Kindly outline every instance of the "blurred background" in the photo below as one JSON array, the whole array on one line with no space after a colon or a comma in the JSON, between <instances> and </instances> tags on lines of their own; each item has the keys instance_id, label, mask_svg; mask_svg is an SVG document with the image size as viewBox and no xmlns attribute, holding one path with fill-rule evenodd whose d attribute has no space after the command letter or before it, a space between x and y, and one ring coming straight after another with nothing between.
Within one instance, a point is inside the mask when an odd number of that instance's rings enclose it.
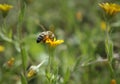
<instances>
[{"instance_id":1,"label":"blurred background","mask_svg":"<svg viewBox=\"0 0 120 84\"><path fill-rule=\"evenodd\" d=\"M56 84L109 84L112 78L107 64L105 60L106 60L106 55L104 42L105 38L105 34L106 24L104 20L103 13L101 9L98 4L104 2L108 2L120 4L120 0L0 0L0 4L6 3L12 5L13 7L5 18L2 17L1 10L0 13L0 84L21 84L21 79L20 75L23 71L21 67L22 62L21 58L20 49L20 42L23 42L24 48L27 55L26 60L26 73L31 65L37 65L43 60L48 59L48 55L49 57L47 46L42 43L36 44L36 40L39 34L40 33L46 30L49 30L55 33L56 38L64 40L64 43L56 47L54 54L56 62L58 69L58 74L59 78ZM115 56L113 67L116 75L115 78L118 84L120 83L120 61L119 57L120 51L120 14L117 14L112 20L111 25L112 29L111 30L110 36L113 42L114 46L114 58ZM28 80L28 84L49 84L45 76L45 70L47 66L47 61L39 69L39 71L36 76ZM25 4L23 14L22 22L20 22L21 5ZM9 67L5 65L12 58L14 58L14 64ZM20 28L21 33L17 32ZM42 25L45 29L41 28ZM3 25L5 21L6 25ZM20 34L21 38L18 37Z\"/></svg>"}]
</instances>

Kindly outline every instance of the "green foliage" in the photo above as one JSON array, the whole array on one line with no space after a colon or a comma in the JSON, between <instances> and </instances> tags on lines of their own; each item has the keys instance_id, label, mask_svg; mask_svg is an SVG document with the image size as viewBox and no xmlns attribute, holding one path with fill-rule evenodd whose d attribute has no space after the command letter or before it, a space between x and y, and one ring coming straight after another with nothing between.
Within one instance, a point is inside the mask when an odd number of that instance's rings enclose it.
<instances>
[{"instance_id":1,"label":"green foliage","mask_svg":"<svg viewBox=\"0 0 120 84\"><path fill-rule=\"evenodd\" d=\"M22 64L23 70L25 71L27 67L27 60L28 62L27 58L28 58L27 52L25 48L25 45L20 44L22 45L20 45L21 51Z\"/></svg>"},{"instance_id":2,"label":"green foliage","mask_svg":"<svg viewBox=\"0 0 120 84\"><path fill-rule=\"evenodd\" d=\"M21 83L23 84L27 84L27 82L25 77L22 73L21 76Z\"/></svg>"},{"instance_id":3,"label":"green foliage","mask_svg":"<svg viewBox=\"0 0 120 84\"><path fill-rule=\"evenodd\" d=\"M2 11L0 11L0 84L8 84L6 83L15 84L110 84L111 79L115 79L118 84L120 83L119 77L120 71L119 61L120 45L120 39L119 35L120 29L119 30L120 24L120 13L110 19L109 24L105 24L110 27L110 31L103 30L101 23L105 18L98 4L104 2L104 0L64 0L47 0L49 1L43 0L0 0L0 4L4 3L11 4L14 8L10 9L6 17L2 17ZM51 47L44 43L45 42L36 43L36 40L41 32L42 32L47 30L51 31L55 34L55 38L63 40L65 42L55 47ZM28 73L30 70L34 72L29 74L33 77L29 78ZM114 3L120 4L120 1L114 1ZM15 60L13 61L9 58L14 58ZM44 61L39 67L37 66ZM106 19L106 23L108 23L107 21ZM31 66L33 66L32 68L31 70Z\"/></svg>"}]
</instances>

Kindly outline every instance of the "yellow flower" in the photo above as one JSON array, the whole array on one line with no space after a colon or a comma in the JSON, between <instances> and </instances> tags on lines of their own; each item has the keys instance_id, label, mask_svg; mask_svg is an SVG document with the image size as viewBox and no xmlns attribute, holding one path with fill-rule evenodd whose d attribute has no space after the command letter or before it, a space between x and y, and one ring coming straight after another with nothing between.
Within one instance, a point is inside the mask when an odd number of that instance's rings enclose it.
<instances>
[{"instance_id":1,"label":"yellow flower","mask_svg":"<svg viewBox=\"0 0 120 84\"><path fill-rule=\"evenodd\" d=\"M36 75L37 73L38 71L39 73L39 69L41 66L45 61L44 59L41 63L36 66L35 65L31 66L27 74L27 77L30 78Z\"/></svg>"},{"instance_id":2,"label":"yellow flower","mask_svg":"<svg viewBox=\"0 0 120 84\"><path fill-rule=\"evenodd\" d=\"M106 27L106 23L107 22L103 21L101 23L101 30L105 31L107 26Z\"/></svg>"},{"instance_id":3,"label":"yellow flower","mask_svg":"<svg viewBox=\"0 0 120 84\"><path fill-rule=\"evenodd\" d=\"M4 47L0 45L0 52L2 52L6 49Z\"/></svg>"},{"instance_id":4,"label":"yellow flower","mask_svg":"<svg viewBox=\"0 0 120 84\"><path fill-rule=\"evenodd\" d=\"M76 18L78 21L82 21L83 17L83 15L79 10L76 14Z\"/></svg>"},{"instance_id":5,"label":"yellow flower","mask_svg":"<svg viewBox=\"0 0 120 84\"><path fill-rule=\"evenodd\" d=\"M118 12L120 12L120 5L118 5L114 3L102 3L98 5L103 9L105 9L103 10L107 13L106 14L110 15L114 15Z\"/></svg>"},{"instance_id":6,"label":"yellow flower","mask_svg":"<svg viewBox=\"0 0 120 84\"><path fill-rule=\"evenodd\" d=\"M117 84L115 79L112 79L110 84Z\"/></svg>"},{"instance_id":7,"label":"yellow flower","mask_svg":"<svg viewBox=\"0 0 120 84\"><path fill-rule=\"evenodd\" d=\"M101 30L106 31L107 31L107 25L105 21L102 21L100 25L101 26ZM109 33L110 29L108 26L108 31Z\"/></svg>"},{"instance_id":8,"label":"yellow flower","mask_svg":"<svg viewBox=\"0 0 120 84\"><path fill-rule=\"evenodd\" d=\"M11 58L7 61L7 64L10 68L14 63L15 59L13 57Z\"/></svg>"},{"instance_id":9,"label":"yellow flower","mask_svg":"<svg viewBox=\"0 0 120 84\"><path fill-rule=\"evenodd\" d=\"M30 78L36 74L36 71L32 69L31 68L27 74L27 77Z\"/></svg>"},{"instance_id":10,"label":"yellow flower","mask_svg":"<svg viewBox=\"0 0 120 84\"><path fill-rule=\"evenodd\" d=\"M7 14L10 9L14 7L12 5L4 4L0 4L0 10L2 11L3 17L6 17Z\"/></svg>"},{"instance_id":11,"label":"yellow flower","mask_svg":"<svg viewBox=\"0 0 120 84\"><path fill-rule=\"evenodd\" d=\"M64 42L64 40L53 40L53 41L49 39L47 39L46 42L47 43L51 46L54 47Z\"/></svg>"},{"instance_id":12,"label":"yellow flower","mask_svg":"<svg viewBox=\"0 0 120 84\"><path fill-rule=\"evenodd\" d=\"M13 9L13 6L6 4L0 4L0 10L4 12L6 12L10 10L12 7Z\"/></svg>"}]
</instances>

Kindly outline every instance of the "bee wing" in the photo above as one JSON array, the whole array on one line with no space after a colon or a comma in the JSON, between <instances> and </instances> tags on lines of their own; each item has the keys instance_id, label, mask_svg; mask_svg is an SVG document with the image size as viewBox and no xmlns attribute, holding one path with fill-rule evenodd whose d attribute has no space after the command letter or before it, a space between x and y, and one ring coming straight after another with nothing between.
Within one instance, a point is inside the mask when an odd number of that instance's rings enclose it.
<instances>
[{"instance_id":1,"label":"bee wing","mask_svg":"<svg viewBox=\"0 0 120 84\"><path fill-rule=\"evenodd\" d=\"M55 29L55 26L53 24L49 26L49 30L54 33Z\"/></svg>"},{"instance_id":2,"label":"bee wing","mask_svg":"<svg viewBox=\"0 0 120 84\"><path fill-rule=\"evenodd\" d=\"M42 24L38 23L37 23L40 27L40 29L41 27L43 31L46 31L46 29Z\"/></svg>"}]
</instances>

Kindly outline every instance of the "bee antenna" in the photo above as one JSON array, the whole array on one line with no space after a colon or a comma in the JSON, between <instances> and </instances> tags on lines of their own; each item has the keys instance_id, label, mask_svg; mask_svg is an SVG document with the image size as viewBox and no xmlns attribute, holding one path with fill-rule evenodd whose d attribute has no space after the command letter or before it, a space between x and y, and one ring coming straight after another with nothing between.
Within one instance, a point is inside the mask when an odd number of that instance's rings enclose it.
<instances>
[{"instance_id":1,"label":"bee antenna","mask_svg":"<svg viewBox=\"0 0 120 84\"><path fill-rule=\"evenodd\" d=\"M40 27L45 31L46 31L46 28L41 24L39 24Z\"/></svg>"}]
</instances>

